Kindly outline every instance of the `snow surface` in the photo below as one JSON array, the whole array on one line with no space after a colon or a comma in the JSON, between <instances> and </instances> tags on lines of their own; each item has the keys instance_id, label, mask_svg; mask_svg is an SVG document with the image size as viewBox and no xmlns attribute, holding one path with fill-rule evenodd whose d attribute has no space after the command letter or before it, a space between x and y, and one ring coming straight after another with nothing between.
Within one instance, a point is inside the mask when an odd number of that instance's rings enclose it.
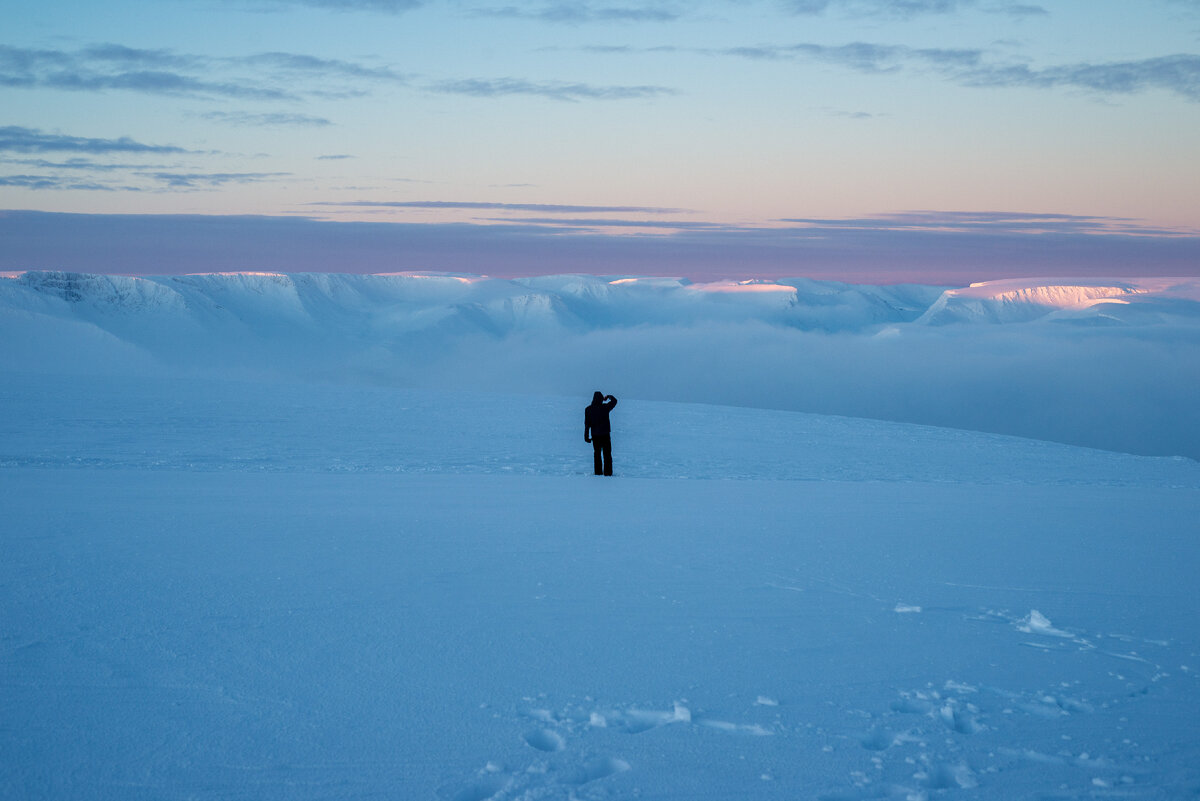
<instances>
[{"instance_id":1,"label":"snow surface","mask_svg":"<svg viewBox=\"0 0 1200 801\"><path fill-rule=\"evenodd\" d=\"M1138 456L993 434L819 414L644 400L607 381L570 395L438 390L320 370L321 381L298 381L299 367L350 354L345 344L427 324L448 293L463 292L496 318L525 326L570 293L624 291L594 279L558 279L544 300L513 302L512 285L438 277L363 284L337 277L192 277L203 292L170 294L153 281L62 278L51 291L10 283L0 317L0 610L0 797L28 799L431 799L438 801L569 799L1179 799L1200 795L1200 588L1200 464L1188 458ZM613 392L615 478L592 477L581 411L595 387ZM719 314L766 314L780 290L719 292L648 285L647 309L666 290L681 304L721 302ZM396 292L391 305L367 298L363 285ZM438 354L447 328L420 340ZM900 288L935 302L942 292ZM284 362L274 377L257 359Z\"/></svg>"},{"instance_id":2,"label":"snow surface","mask_svg":"<svg viewBox=\"0 0 1200 801\"><path fill-rule=\"evenodd\" d=\"M614 416L617 478L595 479L580 429L583 400L326 385L8 373L0 394L0 504L3 508L0 797L33 799L242 798L583 799L624 798L1180 798L1200 791L1197 561L1200 466L1188 459L1147 458L991 435L847 418L623 399Z\"/></svg>"}]
</instances>

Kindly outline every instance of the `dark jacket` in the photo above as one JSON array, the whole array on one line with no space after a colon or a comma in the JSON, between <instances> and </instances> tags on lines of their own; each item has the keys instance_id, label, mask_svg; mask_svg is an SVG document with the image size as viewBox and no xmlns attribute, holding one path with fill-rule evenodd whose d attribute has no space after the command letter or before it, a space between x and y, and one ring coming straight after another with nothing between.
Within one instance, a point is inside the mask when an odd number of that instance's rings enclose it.
<instances>
[{"instance_id":1,"label":"dark jacket","mask_svg":"<svg viewBox=\"0 0 1200 801\"><path fill-rule=\"evenodd\" d=\"M609 400L597 403L594 399L592 404L585 408L585 436L608 436L611 432L611 426L608 413L618 404L616 398L610 396Z\"/></svg>"}]
</instances>

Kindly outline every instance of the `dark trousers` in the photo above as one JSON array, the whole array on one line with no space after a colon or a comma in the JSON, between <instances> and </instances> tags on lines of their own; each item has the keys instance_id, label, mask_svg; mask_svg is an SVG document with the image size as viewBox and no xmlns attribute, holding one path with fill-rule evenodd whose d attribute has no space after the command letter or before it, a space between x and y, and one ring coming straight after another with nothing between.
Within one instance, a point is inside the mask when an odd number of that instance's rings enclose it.
<instances>
[{"instance_id":1,"label":"dark trousers","mask_svg":"<svg viewBox=\"0 0 1200 801\"><path fill-rule=\"evenodd\" d=\"M595 475L599 475L612 476L612 463L611 440L610 435L598 435L592 434L592 441L594 452L594 469Z\"/></svg>"}]
</instances>

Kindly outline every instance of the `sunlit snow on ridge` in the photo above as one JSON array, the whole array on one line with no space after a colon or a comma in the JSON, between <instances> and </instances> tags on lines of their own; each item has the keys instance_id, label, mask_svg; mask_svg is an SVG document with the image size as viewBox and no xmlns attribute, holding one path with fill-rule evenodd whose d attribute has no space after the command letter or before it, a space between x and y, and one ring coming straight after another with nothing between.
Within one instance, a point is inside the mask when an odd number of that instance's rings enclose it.
<instances>
[{"instance_id":1,"label":"sunlit snow on ridge","mask_svg":"<svg viewBox=\"0 0 1200 801\"><path fill-rule=\"evenodd\" d=\"M1183 278L1139 278L1119 281L1108 279L1087 280L1073 279L1013 279L975 283L966 288L947 290L918 321L936 324L951 322L984 321L997 323L1025 321L1040 318L1087 320L1103 317L1107 321L1120 322L1126 319L1094 308L1103 304L1142 305L1148 310L1174 302L1200 303L1200 280Z\"/></svg>"},{"instance_id":2,"label":"sunlit snow on ridge","mask_svg":"<svg viewBox=\"0 0 1200 801\"><path fill-rule=\"evenodd\" d=\"M776 283L747 280L741 281L718 281L695 284L696 289L706 292L731 293L767 293L782 292L795 294L797 288Z\"/></svg>"},{"instance_id":3,"label":"sunlit snow on ridge","mask_svg":"<svg viewBox=\"0 0 1200 801\"><path fill-rule=\"evenodd\" d=\"M280 278L286 278L286 274L273 271L219 271L221 272L203 273L190 273L184 274L189 276L204 275L229 276L242 276Z\"/></svg>"},{"instance_id":4,"label":"sunlit snow on ridge","mask_svg":"<svg viewBox=\"0 0 1200 801\"><path fill-rule=\"evenodd\" d=\"M444 279L466 284L474 283L479 281L488 280L488 276L484 275L438 271L400 271L396 272L384 272L371 274L380 277L398 277L424 279Z\"/></svg>"}]
</instances>

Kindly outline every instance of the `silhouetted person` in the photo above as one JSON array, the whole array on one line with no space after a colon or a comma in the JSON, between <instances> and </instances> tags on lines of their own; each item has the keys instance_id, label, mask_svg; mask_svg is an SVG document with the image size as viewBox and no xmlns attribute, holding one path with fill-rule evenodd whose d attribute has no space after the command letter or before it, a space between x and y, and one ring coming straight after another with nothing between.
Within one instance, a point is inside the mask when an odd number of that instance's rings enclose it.
<instances>
[{"instance_id":1,"label":"silhouetted person","mask_svg":"<svg viewBox=\"0 0 1200 801\"><path fill-rule=\"evenodd\" d=\"M585 442L591 442L594 450L594 475L612 476L611 429L609 414L617 404L617 399L612 395L607 396L596 390L591 404L585 409Z\"/></svg>"}]
</instances>

